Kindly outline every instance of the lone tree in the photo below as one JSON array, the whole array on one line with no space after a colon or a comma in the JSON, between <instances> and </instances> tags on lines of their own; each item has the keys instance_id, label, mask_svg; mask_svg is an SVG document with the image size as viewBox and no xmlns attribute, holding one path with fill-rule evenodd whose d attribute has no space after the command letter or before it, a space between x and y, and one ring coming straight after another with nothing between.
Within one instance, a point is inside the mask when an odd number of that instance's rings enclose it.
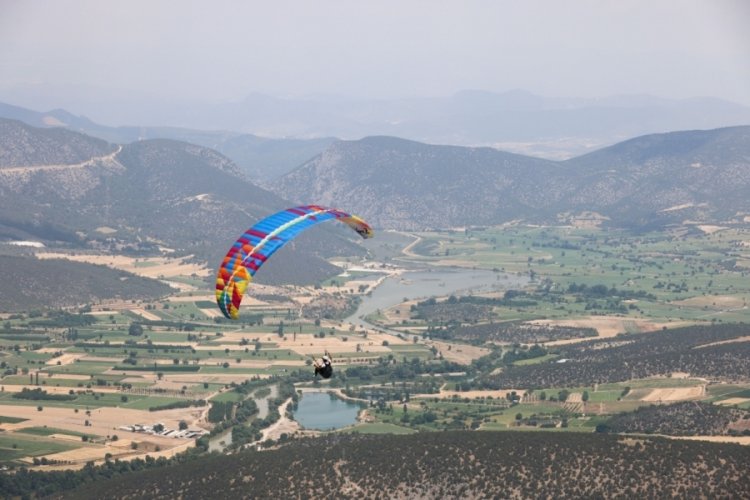
<instances>
[{"instance_id":1,"label":"lone tree","mask_svg":"<svg viewBox=\"0 0 750 500\"><path fill-rule=\"evenodd\" d=\"M130 324L128 334L134 336L141 336L143 333L143 328L141 324L137 323L132 323Z\"/></svg>"}]
</instances>

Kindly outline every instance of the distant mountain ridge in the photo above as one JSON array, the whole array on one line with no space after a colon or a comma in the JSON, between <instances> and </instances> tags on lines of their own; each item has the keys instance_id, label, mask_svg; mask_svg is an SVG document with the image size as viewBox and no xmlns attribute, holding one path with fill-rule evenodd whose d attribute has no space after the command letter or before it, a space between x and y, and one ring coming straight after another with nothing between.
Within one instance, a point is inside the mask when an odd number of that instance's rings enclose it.
<instances>
[{"instance_id":1,"label":"distant mountain ridge","mask_svg":"<svg viewBox=\"0 0 750 500\"><path fill-rule=\"evenodd\" d=\"M40 112L0 102L0 118L17 120L35 127L75 131L113 143L124 144L151 139L171 139L195 144L216 150L234 161L247 176L255 182L268 185L277 178L318 154L337 139L330 137L307 139L277 139L221 130L208 131L176 127L160 127L128 126L110 127L98 124L85 117L77 116L64 110L57 109L46 112Z\"/></svg>"},{"instance_id":2,"label":"distant mountain ridge","mask_svg":"<svg viewBox=\"0 0 750 500\"><path fill-rule=\"evenodd\" d=\"M111 153L116 150L116 146L102 140L98 140L61 128L54 128L43 134L37 134L32 127L19 127L17 122L0 119L0 136L3 146L0 150L0 168L78 163ZM28 154L29 150L35 151L33 157Z\"/></svg>"},{"instance_id":3,"label":"distant mountain ridge","mask_svg":"<svg viewBox=\"0 0 750 500\"><path fill-rule=\"evenodd\" d=\"M570 222L571 218L589 212L595 212L615 226L640 227L677 223L687 220L714 222L743 219L750 211L750 126L701 131L678 132L640 137L570 160L558 162L501 152L493 149L430 145L388 137L376 137L335 143L323 153L282 178L274 186L275 191L301 202L311 199L344 201L348 207L379 226L404 229L419 229L496 224L519 220L531 223L557 224Z\"/></svg>"},{"instance_id":4,"label":"distant mountain ridge","mask_svg":"<svg viewBox=\"0 0 750 500\"><path fill-rule=\"evenodd\" d=\"M186 101L163 99L148 100L131 96L114 97L109 93L89 89L77 99L61 102L59 96L70 94L70 88L61 89L36 87L25 90L34 94L6 92L2 99L51 108L66 107L110 123L160 124L195 129L229 130L266 137L310 139L321 137L337 137L348 140L380 135L395 136L426 143L468 146L489 146L508 151L553 159L565 159L633 137L676 130L708 129L750 124L750 107L715 98L668 99L645 95L628 95L593 98L542 97L523 90L498 91L464 90L448 96L418 98L369 99L332 96L278 97L255 93L233 102Z\"/></svg>"}]
</instances>

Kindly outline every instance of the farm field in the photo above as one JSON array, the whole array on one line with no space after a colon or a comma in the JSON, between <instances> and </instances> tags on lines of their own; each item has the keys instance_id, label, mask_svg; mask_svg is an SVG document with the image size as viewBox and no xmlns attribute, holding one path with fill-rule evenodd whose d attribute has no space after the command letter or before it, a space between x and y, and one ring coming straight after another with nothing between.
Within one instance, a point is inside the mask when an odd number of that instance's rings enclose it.
<instances>
[{"instance_id":1,"label":"farm field","mask_svg":"<svg viewBox=\"0 0 750 500\"><path fill-rule=\"evenodd\" d=\"M520 323L539 326L593 329L599 337L612 337L622 333L651 332L698 323L742 322L750 319L748 268L740 263L750 261L750 230L738 227L717 227L708 231L690 226L669 232L633 235L623 231L611 231L594 228L507 226L419 233L404 260L433 266L452 265L493 270L499 275L510 274L526 275L532 280L526 289L514 291L513 300L504 300L496 295L478 296L472 301L483 311L475 323ZM440 308L415 307L416 300L393 307L370 319L384 327L435 337L436 325L441 325L440 339L461 339L471 342L477 337L460 332L444 331L446 322L461 321L464 314L470 314L470 304L444 305ZM580 342L582 338L566 338L541 340L545 345L554 346ZM478 337L502 343L502 337L490 338ZM399 322L408 324L408 328L399 326Z\"/></svg>"},{"instance_id":2,"label":"farm field","mask_svg":"<svg viewBox=\"0 0 750 500\"><path fill-rule=\"evenodd\" d=\"M226 415L215 417L222 408L240 409L253 399L244 387L265 387L285 381L304 386L328 387L369 403L353 433L411 433L420 430L464 429L513 431L592 432L612 415L650 406L700 401L727 408L750 408L750 380L715 379L676 369L667 374L588 384L482 387L515 370L570 368L570 350L597 340L603 350L626 346L634 335L658 336L692 325L719 325L748 320L746 267L727 264L728 248L736 262L750 262L750 232L739 229L634 235L594 229L505 227L422 233L382 274L347 264L351 270L315 287L275 287L259 284L245 301L240 322L225 321L198 278L206 272L166 258L120 259L99 256L97 262L170 281L199 283L198 289L184 286L172 296L152 301L111 301L80 310L4 315L0 343L0 361L4 374L0 381L0 426L4 438L20 438L4 457L7 462L46 467L33 461L45 457L60 466L78 467L110 457L131 458L174 453L196 445L196 440L123 430L123 426L160 424L169 429L187 428L206 434L232 425ZM404 300L367 318L373 325L351 325L340 319L388 275L399 276L410 267L455 265L529 277L528 284L510 291ZM311 359L329 351L338 369L336 378L322 383L312 379ZM282 422L261 435L265 440L302 431L296 423L284 420L285 401L273 401ZM702 350L747 345L749 333L699 345ZM256 430L271 423L252 415L239 426Z\"/></svg>"}]
</instances>

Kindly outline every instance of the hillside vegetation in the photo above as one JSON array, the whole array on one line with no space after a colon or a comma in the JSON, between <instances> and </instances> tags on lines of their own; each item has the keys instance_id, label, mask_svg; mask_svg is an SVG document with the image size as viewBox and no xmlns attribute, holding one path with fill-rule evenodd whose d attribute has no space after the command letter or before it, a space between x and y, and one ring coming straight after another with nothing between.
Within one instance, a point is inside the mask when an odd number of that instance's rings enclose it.
<instances>
[{"instance_id":1,"label":"hillside vegetation","mask_svg":"<svg viewBox=\"0 0 750 500\"><path fill-rule=\"evenodd\" d=\"M750 451L747 447L651 438L624 439L606 435L555 434L515 432L446 432L397 436L376 436L336 435L294 442L276 450L206 458L139 474L136 482L128 475L97 481L67 494L61 498L228 498L241 497L264 498L307 498L323 493L339 498L413 498L668 497L745 497L750 495L750 480L746 472Z\"/></svg>"},{"instance_id":2,"label":"hillside vegetation","mask_svg":"<svg viewBox=\"0 0 750 500\"><path fill-rule=\"evenodd\" d=\"M38 134L35 128L25 125L20 122L0 118L0 169L31 166L76 164L89 160L93 157L103 156L116 151L117 147L102 140L89 137L61 128L49 129L43 134ZM33 158L29 157L29 151L33 151Z\"/></svg>"},{"instance_id":3,"label":"hillside vegetation","mask_svg":"<svg viewBox=\"0 0 750 500\"><path fill-rule=\"evenodd\" d=\"M175 291L169 286L161 282L105 267L57 259L42 260L31 257L0 255L0 272L3 278L0 282L0 311L13 312L20 312L43 308L51 308L81 305L103 299L143 300L162 297Z\"/></svg>"},{"instance_id":4,"label":"hillside vegetation","mask_svg":"<svg viewBox=\"0 0 750 500\"><path fill-rule=\"evenodd\" d=\"M732 423L750 420L750 411L693 401L687 401L668 405L652 405L639 408L635 411L614 416L607 421L606 428L609 432L626 433L652 433L679 436L704 435L725 435L730 433L730 427Z\"/></svg>"},{"instance_id":5,"label":"hillside vegetation","mask_svg":"<svg viewBox=\"0 0 750 500\"><path fill-rule=\"evenodd\" d=\"M524 366L511 366L500 373L486 377L483 382L486 387L501 388L577 387L658 376L668 376L675 372L689 373L695 377L702 377L715 381L750 381L750 342L726 342L746 336L750 333L750 327L743 325L703 325L651 333L620 335L612 339L596 340L559 348L558 353L565 362L550 362Z\"/></svg>"}]
</instances>

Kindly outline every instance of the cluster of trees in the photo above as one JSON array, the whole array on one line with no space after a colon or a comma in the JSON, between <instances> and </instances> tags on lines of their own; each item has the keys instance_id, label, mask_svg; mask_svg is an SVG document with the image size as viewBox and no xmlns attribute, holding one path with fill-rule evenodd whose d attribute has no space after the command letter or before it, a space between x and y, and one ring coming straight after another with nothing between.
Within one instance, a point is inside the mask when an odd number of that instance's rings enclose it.
<instances>
[{"instance_id":1,"label":"cluster of trees","mask_svg":"<svg viewBox=\"0 0 750 500\"><path fill-rule=\"evenodd\" d=\"M20 392L14 393L12 397L16 399L33 400L66 401L76 400L77 396L73 394L51 394L40 388L31 389L24 387Z\"/></svg>"},{"instance_id":2,"label":"cluster of trees","mask_svg":"<svg viewBox=\"0 0 750 500\"><path fill-rule=\"evenodd\" d=\"M229 448L232 449L240 449L246 444L261 439L263 429L268 427L280 419L280 415L278 409L287 399L292 398L292 407L296 409L299 397L292 383L288 382L280 382L278 389L278 396L273 400L269 402L269 411L267 416L262 419L254 419L247 425L243 424L249 419L249 417L257 413L257 408L251 413L247 412L246 409L240 408L234 419L240 424L232 426L232 443ZM255 404L254 400L251 400Z\"/></svg>"},{"instance_id":3,"label":"cluster of trees","mask_svg":"<svg viewBox=\"0 0 750 500\"><path fill-rule=\"evenodd\" d=\"M458 297L451 295L447 300L439 301L434 298L430 298L412 305L410 309L412 316L433 325L458 325L464 323L474 323L494 320L498 316L493 312L495 307L530 307L538 304L534 297L526 292L515 290L507 290L502 298L475 296L464 296Z\"/></svg>"},{"instance_id":4,"label":"cluster of trees","mask_svg":"<svg viewBox=\"0 0 750 500\"><path fill-rule=\"evenodd\" d=\"M64 327L68 328L77 327L90 326L96 322L96 318L89 314L75 314L61 310L51 310L45 313L45 318L31 319L27 322L28 326L33 327Z\"/></svg>"},{"instance_id":5,"label":"cluster of trees","mask_svg":"<svg viewBox=\"0 0 750 500\"><path fill-rule=\"evenodd\" d=\"M574 282L568 286L568 293L577 294L584 298L599 298L616 297L623 300L630 299L637 299L656 300L656 295L640 290L623 290L601 284L594 285L578 284Z\"/></svg>"},{"instance_id":6,"label":"cluster of trees","mask_svg":"<svg viewBox=\"0 0 750 500\"><path fill-rule=\"evenodd\" d=\"M530 344L547 342L551 341L578 338L597 337L597 331L593 328L550 325L542 325L526 324L518 322L508 322L506 323L498 323L462 326L449 330L449 337L474 343L498 342L509 343Z\"/></svg>"},{"instance_id":7,"label":"cluster of trees","mask_svg":"<svg viewBox=\"0 0 750 500\"><path fill-rule=\"evenodd\" d=\"M161 405L153 406L148 408L149 411L157 411L180 408L199 407L205 406L207 404L206 400L181 400Z\"/></svg>"},{"instance_id":8,"label":"cluster of trees","mask_svg":"<svg viewBox=\"0 0 750 500\"><path fill-rule=\"evenodd\" d=\"M410 311L412 316L416 319L420 319L430 324L451 324L474 323L481 321L489 321L494 317L492 313L493 307L489 305L472 303L452 296L447 301L438 301L434 298L412 305Z\"/></svg>"},{"instance_id":9,"label":"cluster of trees","mask_svg":"<svg viewBox=\"0 0 750 500\"><path fill-rule=\"evenodd\" d=\"M233 418L235 409L235 403L231 401L212 401L207 415L208 421L215 424L220 423Z\"/></svg>"},{"instance_id":10,"label":"cluster of trees","mask_svg":"<svg viewBox=\"0 0 750 500\"><path fill-rule=\"evenodd\" d=\"M125 461L115 460L108 460L102 466L94 466L92 461L81 470L53 471L46 472L31 471L23 467L16 471L0 473L0 491L6 498L39 498L62 493L93 482L125 476L130 480L136 475L150 469L161 469L169 465L178 464L194 460L201 457L195 448L169 459L162 457L155 459L150 456Z\"/></svg>"},{"instance_id":11,"label":"cluster of trees","mask_svg":"<svg viewBox=\"0 0 750 500\"><path fill-rule=\"evenodd\" d=\"M273 381L278 384L278 395L273 401L269 401L269 414L263 419L250 419L259 412L255 399L246 398L238 402L230 402L212 401L208 416L209 421L216 424L209 435L199 438L196 443L199 449L207 451L209 439L231 427L232 431L232 443L229 449L239 449L245 444L260 439L262 429L267 427L279 419L278 407L288 398L292 398L292 403L295 408L299 397L292 382L293 377L289 377L285 380L278 381L278 377L272 377ZM269 380L259 380L246 381L241 384L233 384L233 391L246 396L260 387L265 387L269 385Z\"/></svg>"},{"instance_id":12,"label":"cluster of trees","mask_svg":"<svg viewBox=\"0 0 750 500\"><path fill-rule=\"evenodd\" d=\"M730 425L737 421L750 419L750 411L734 408L730 408L701 402L689 401L666 405L652 405L639 408L633 412L623 413L612 417L605 423L598 426L597 431L601 432L661 434L680 436L703 435L724 435L732 433Z\"/></svg>"},{"instance_id":13,"label":"cluster of trees","mask_svg":"<svg viewBox=\"0 0 750 500\"><path fill-rule=\"evenodd\" d=\"M388 401L408 402L413 394L435 394L439 392L442 384L442 380L436 380L429 379L425 380L418 380L408 384L402 383L398 385L384 386L366 386L353 389L346 387L342 392L349 397L371 401L375 401L379 400Z\"/></svg>"},{"instance_id":14,"label":"cluster of trees","mask_svg":"<svg viewBox=\"0 0 750 500\"><path fill-rule=\"evenodd\" d=\"M352 295L345 295L338 293L331 295L325 295L313 300L302 308L302 317L310 319L322 318L327 319L342 319L354 313L357 309L361 300L360 297Z\"/></svg>"},{"instance_id":15,"label":"cluster of trees","mask_svg":"<svg viewBox=\"0 0 750 500\"><path fill-rule=\"evenodd\" d=\"M402 362L397 362L392 358L379 358L379 364L354 366L346 368L343 373L345 381L351 379L356 379L361 382L377 381L398 383L407 380L412 380L419 375L428 374L434 375L455 372L461 372L465 370L465 366L450 361L426 362L416 358Z\"/></svg>"}]
</instances>

